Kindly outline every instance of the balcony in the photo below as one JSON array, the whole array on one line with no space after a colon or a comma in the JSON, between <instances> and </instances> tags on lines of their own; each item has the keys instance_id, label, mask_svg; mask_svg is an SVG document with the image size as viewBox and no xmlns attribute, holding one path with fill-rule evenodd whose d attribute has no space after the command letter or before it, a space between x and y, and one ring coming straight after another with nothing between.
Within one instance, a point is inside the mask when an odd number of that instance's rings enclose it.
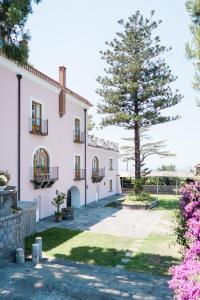
<instances>
[{"instance_id":1,"label":"balcony","mask_svg":"<svg viewBox=\"0 0 200 300\"><path fill-rule=\"evenodd\" d=\"M80 131L81 130L75 130L74 133L74 138L73 139L75 143L79 143L80 144L85 143L85 133Z\"/></svg>"},{"instance_id":2,"label":"balcony","mask_svg":"<svg viewBox=\"0 0 200 300\"><path fill-rule=\"evenodd\" d=\"M75 169L75 175L74 180L78 181L79 180L84 180L85 178L85 172L86 174L85 169Z\"/></svg>"},{"instance_id":3,"label":"balcony","mask_svg":"<svg viewBox=\"0 0 200 300\"><path fill-rule=\"evenodd\" d=\"M58 167L54 167L44 168L38 167L36 168L31 168L31 179L30 181L34 183L35 190L36 189L48 188L51 187L58 179L58 173L59 169Z\"/></svg>"},{"instance_id":4,"label":"balcony","mask_svg":"<svg viewBox=\"0 0 200 300\"><path fill-rule=\"evenodd\" d=\"M92 177L92 182L95 183L100 182L104 179L105 175L105 168L101 168L103 169L96 170L98 171L92 170L92 175L91 179Z\"/></svg>"},{"instance_id":5,"label":"balcony","mask_svg":"<svg viewBox=\"0 0 200 300\"><path fill-rule=\"evenodd\" d=\"M48 134L48 120L43 120L39 118L35 119L30 118L29 121L29 132L32 134L40 135L45 136L49 135Z\"/></svg>"}]
</instances>

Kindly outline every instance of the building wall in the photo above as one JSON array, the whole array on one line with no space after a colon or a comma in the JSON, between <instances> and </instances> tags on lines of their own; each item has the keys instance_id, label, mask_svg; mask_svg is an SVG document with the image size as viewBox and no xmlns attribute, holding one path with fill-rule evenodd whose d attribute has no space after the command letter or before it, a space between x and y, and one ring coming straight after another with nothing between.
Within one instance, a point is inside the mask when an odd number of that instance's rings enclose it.
<instances>
[{"instance_id":1,"label":"building wall","mask_svg":"<svg viewBox=\"0 0 200 300\"><path fill-rule=\"evenodd\" d=\"M0 88L1 92L0 99L1 106L0 115L0 128L3 128L2 133L3 140L0 149L0 170L4 169L10 171L12 178L10 184L17 186L17 90L18 82L16 76L17 73L22 74L21 87L21 200L30 201L34 199L39 199L40 219L53 214L55 209L52 205L51 201L55 195L56 189L63 192L67 192L71 187L76 186L80 193L80 206L85 204L85 185L84 180L74 181L74 173L75 155L81 155L81 168L84 169L84 144L73 143L74 122L75 116L81 119L81 130L84 131L84 108L87 107L83 104L72 95L66 94L66 113L61 119L59 115L59 94L60 90L41 80L35 78L36 76L32 75L12 63L6 63L0 59ZM96 191L98 184L91 183L91 170L92 158L95 154L99 157L100 167L106 167L106 177L99 185L99 199L116 193L116 176L118 172L118 154L111 151L101 149L97 149L93 147L88 147L88 188L87 192L88 196L88 202L96 200ZM59 167L59 178L51 188L39 189L34 189L34 185L30 180L34 154L38 148L44 148L49 154L51 167ZM29 125L31 114L31 100L42 103L43 107L42 119L48 119L48 136L43 136L37 135L29 133ZM109 158L114 157L114 171L108 171ZM113 178L113 192L108 192L108 180Z\"/></svg>"},{"instance_id":2,"label":"building wall","mask_svg":"<svg viewBox=\"0 0 200 300\"><path fill-rule=\"evenodd\" d=\"M87 172L87 183L88 187L87 194L88 203L93 201L117 194L119 192L118 189L117 185L118 175L118 162L119 154L120 153L104 149L88 146L88 156L87 163L88 167ZM95 156L98 158L99 162L99 168L105 168L105 178L99 183L93 183L91 178L92 170L92 161ZM113 160L113 170L109 170L109 159L112 158ZM110 191L109 184L109 180L113 180L113 188L112 192Z\"/></svg>"}]
</instances>

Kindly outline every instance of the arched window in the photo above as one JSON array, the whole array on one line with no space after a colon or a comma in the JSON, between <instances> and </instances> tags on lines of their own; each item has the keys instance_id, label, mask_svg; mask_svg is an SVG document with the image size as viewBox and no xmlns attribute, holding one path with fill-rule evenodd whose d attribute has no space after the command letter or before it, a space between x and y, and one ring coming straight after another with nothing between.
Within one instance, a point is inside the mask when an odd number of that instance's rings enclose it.
<instances>
[{"instance_id":1,"label":"arched window","mask_svg":"<svg viewBox=\"0 0 200 300\"><path fill-rule=\"evenodd\" d=\"M34 174L37 175L42 173L45 174L49 173L49 156L46 150L42 148L41 148L39 149L38 149L34 156Z\"/></svg>"},{"instance_id":2,"label":"arched window","mask_svg":"<svg viewBox=\"0 0 200 300\"><path fill-rule=\"evenodd\" d=\"M99 170L99 161L97 157L96 156L93 158L92 165L92 174L98 174Z\"/></svg>"}]
</instances>

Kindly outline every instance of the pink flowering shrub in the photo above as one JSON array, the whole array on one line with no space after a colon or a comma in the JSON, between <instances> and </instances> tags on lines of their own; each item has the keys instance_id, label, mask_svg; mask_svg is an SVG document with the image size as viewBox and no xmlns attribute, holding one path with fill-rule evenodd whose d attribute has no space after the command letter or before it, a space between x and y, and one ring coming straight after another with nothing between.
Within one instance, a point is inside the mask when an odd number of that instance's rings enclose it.
<instances>
[{"instance_id":1,"label":"pink flowering shrub","mask_svg":"<svg viewBox=\"0 0 200 300\"><path fill-rule=\"evenodd\" d=\"M177 266L171 268L172 278L169 284L170 288L174 290L177 300L200 300L200 182L195 182L185 185L181 190L180 207L179 216L184 227L182 231L179 228L178 234L182 233L184 236L178 238L182 243L185 247L184 255L184 259L181 265Z\"/></svg>"}]
</instances>

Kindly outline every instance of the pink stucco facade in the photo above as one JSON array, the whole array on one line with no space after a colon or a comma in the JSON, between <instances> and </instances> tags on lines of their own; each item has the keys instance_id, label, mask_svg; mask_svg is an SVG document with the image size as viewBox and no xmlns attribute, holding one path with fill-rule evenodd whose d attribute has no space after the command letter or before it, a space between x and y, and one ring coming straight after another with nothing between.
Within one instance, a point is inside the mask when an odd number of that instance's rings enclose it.
<instances>
[{"instance_id":1,"label":"pink stucco facade","mask_svg":"<svg viewBox=\"0 0 200 300\"><path fill-rule=\"evenodd\" d=\"M18 121L18 100L17 102L18 89L17 74L22 74L21 85L21 190L21 200L27 200L32 201L38 198L39 208L39 218L43 218L52 214L55 210L51 203L52 198L55 196L55 190L66 192L72 187L76 187L75 199L72 198L72 206L78 207L85 204L85 180L74 180L75 155L81 156L81 169L84 169L85 147L85 143L74 143L73 139L75 118L80 119L80 130L84 132L84 109L88 110L90 106L82 101L73 94L66 93L66 114L61 118L59 114L59 98L60 88L41 78L1 56L0 57L0 101L1 105L0 114L1 141L0 154L0 170L9 170L12 177L10 184L17 187L18 161L17 157ZM120 191L118 172L118 163L119 153L116 151L105 149L88 145L88 138L86 139L87 147L87 203L121 192ZM49 156L49 163L50 167L59 167L59 177L51 187L40 189L35 189L33 182L30 181L32 174L33 161L36 151L41 148L45 149ZM30 121L33 101L40 103L42 107L42 120L48 119L48 135L44 136L30 133ZM98 157L100 167L105 168L105 177L100 183L93 183L91 179L92 165L92 160L94 156ZM109 159L113 158L113 170L109 170ZM109 180L113 179L113 184L112 193L109 189Z\"/></svg>"}]
</instances>

